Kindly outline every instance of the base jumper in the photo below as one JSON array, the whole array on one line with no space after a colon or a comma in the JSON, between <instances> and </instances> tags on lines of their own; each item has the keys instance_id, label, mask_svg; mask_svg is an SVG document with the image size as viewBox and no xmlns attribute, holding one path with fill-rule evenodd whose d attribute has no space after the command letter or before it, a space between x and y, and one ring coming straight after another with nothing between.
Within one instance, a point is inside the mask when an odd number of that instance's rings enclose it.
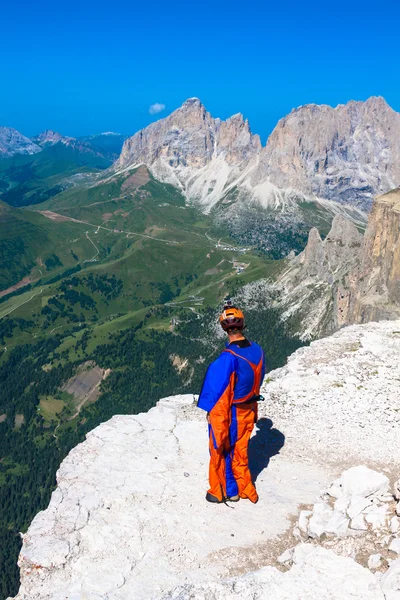
<instances>
[{"instance_id":1,"label":"base jumper","mask_svg":"<svg viewBox=\"0 0 400 600\"><path fill-rule=\"evenodd\" d=\"M209 481L210 487L206 496L207 501L217 503L247 499L254 503L258 502L258 496L250 474L248 463L248 444L254 425L257 421L257 401L260 397L260 389L265 373L265 361L263 351L259 345L246 339L243 334L244 324L244 316L241 310L228 304L220 316L219 321L229 340L221 355L208 367L198 402L198 407L206 411L209 427L209 448L210 452Z\"/></svg>"}]
</instances>

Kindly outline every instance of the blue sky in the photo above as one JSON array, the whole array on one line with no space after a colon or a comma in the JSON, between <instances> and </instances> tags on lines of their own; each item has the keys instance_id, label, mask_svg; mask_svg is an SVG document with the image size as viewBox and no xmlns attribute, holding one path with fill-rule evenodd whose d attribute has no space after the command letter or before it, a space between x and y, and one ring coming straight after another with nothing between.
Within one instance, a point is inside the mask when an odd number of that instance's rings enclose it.
<instances>
[{"instance_id":1,"label":"blue sky","mask_svg":"<svg viewBox=\"0 0 400 600\"><path fill-rule=\"evenodd\" d=\"M372 95L383 95L393 108L400 111L400 97L398 25L400 18L399 1L339 0L331 4L314 0L269 2L251 1L158 2L72 0L40 1L22 0L18 3L3 2L0 11L1 32L0 124L15 127L28 136L49 128L74 136L109 130L133 133L150 122L175 110L187 97L198 96L213 116L224 118L241 111L249 120L252 130L265 139L279 119L293 108L306 103L325 103L333 105L355 99L363 100ZM149 115L149 107L155 103L164 104L167 109L157 114Z\"/></svg>"}]
</instances>

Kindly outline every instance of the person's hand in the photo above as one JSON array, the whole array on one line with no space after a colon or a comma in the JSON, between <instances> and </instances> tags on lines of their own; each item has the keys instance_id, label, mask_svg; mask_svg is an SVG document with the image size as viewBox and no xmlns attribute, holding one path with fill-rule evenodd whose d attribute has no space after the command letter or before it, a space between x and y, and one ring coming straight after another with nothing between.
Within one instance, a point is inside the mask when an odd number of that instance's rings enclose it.
<instances>
[{"instance_id":1,"label":"person's hand","mask_svg":"<svg viewBox=\"0 0 400 600\"><path fill-rule=\"evenodd\" d=\"M210 423L210 415L211 414L207 413L206 418L208 423Z\"/></svg>"}]
</instances>

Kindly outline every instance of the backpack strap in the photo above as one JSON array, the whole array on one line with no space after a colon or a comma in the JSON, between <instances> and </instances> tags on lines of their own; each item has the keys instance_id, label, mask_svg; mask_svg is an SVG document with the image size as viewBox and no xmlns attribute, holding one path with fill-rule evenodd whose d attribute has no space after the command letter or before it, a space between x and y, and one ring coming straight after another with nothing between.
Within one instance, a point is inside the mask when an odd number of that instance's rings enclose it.
<instances>
[{"instance_id":1,"label":"backpack strap","mask_svg":"<svg viewBox=\"0 0 400 600\"><path fill-rule=\"evenodd\" d=\"M239 358L248 362L253 369L257 368L257 365L246 358L237 353L232 350L228 348L223 351L229 353ZM261 358L262 360L262 355Z\"/></svg>"}]
</instances>

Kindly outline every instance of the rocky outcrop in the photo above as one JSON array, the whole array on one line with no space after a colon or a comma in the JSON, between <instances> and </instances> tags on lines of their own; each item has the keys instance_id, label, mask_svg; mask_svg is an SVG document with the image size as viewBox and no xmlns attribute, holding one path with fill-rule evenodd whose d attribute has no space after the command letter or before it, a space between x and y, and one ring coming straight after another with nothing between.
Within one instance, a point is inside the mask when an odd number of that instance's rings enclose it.
<instances>
[{"instance_id":1,"label":"rocky outcrop","mask_svg":"<svg viewBox=\"0 0 400 600\"><path fill-rule=\"evenodd\" d=\"M6 158L18 154L23 154L27 155L34 154L41 151L41 147L28 138L23 135L15 129L7 127L0 127L0 158Z\"/></svg>"},{"instance_id":2,"label":"rocky outcrop","mask_svg":"<svg viewBox=\"0 0 400 600\"><path fill-rule=\"evenodd\" d=\"M373 206L365 235L361 258L358 268L351 272L337 293L344 298L342 310L338 316L338 323L361 323L369 321L395 317L400 314L400 190L396 189L376 199Z\"/></svg>"},{"instance_id":3,"label":"rocky outcrop","mask_svg":"<svg viewBox=\"0 0 400 600\"><path fill-rule=\"evenodd\" d=\"M127 140L115 167L116 172L144 162L156 178L180 187L190 200L198 201L204 210L209 210L222 199L232 202L245 198L255 200L268 207L292 207L298 199L309 200L325 199L369 210L374 195L386 192L400 183L400 114L392 110L382 98L371 98L364 102L353 102L333 108L329 106L307 105L294 110L279 122L263 149L257 135L252 135L247 121L239 114L225 121L213 118L197 98L191 98L169 116L150 125Z\"/></svg>"},{"instance_id":4,"label":"rocky outcrop","mask_svg":"<svg viewBox=\"0 0 400 600\"><path fill-rule=\"evenodd\" d=\"M343 315L348 309L343 308L347 295L342 284L361 261L363 245L363 236L353 223L338 214L333 220L331 229L323 241L316 227L311 229L306 247L298 256L288 256L285 266L278 275L274 283L262 280L248 285L242 291L241 300L247 307L256 308L261 299L278 307L282 314L282 319L289 322L294 332L305 340L335 331L342 325Z\"/></svg>"},{"instance_id":5,"label":"rocky outcrop","mask_svg":"<svg viewBox=\"0 0 400 600\"><path fill-rule=\"evenodd\" d=\"M161 600L252 600L270 598L277 600L320 600L325 597L334 600L386 600L382 590L372 573L358 564L352 559L339 556L331 551L308 544L304 544L296 547L292 554L292 566L289 571L283 572L273 567L266 567L256 572L219 582L209 581L198 584L182 586L165 596Z\"/></svg>"},{"instance_id":6,"label":"rocky outcrop","mask_svg":"<svg viewBox=\"0 0 400 600\"><path fill-rule=\"evenodd\" d=\"M297 513L298 504L312 505L321 491L343 471L343 464L371 463L387 470L387 477L374 475L372 488L342 486L346 493L384 501L387 480L398 467L400 451L396 419L400 385L396 370L400 350L399 321L350 327L295 353L284 368L270 374L265 390L266 402L260 405L260 420L249 447L250 462L261 500L256 506L242 500L231 509L206 503L208 451L205 415L193 404L193 395L164 399L146 414L114 417L88 434L86 441L75 448L63 462L57 474L58 486L47 509L36 516L25 536L19 562L22 582L17 600L57 600L85 598L89 600L144 600L159 598L236 598L274 597L283 600L306 596L313 600L328 597L339 600L347 598L385 600L385 589L370 571L335 547L336 553L307 540L290 553L291 570L283 574L276 567L284 563L281 552L294 544L289 518ZM396 575L388 569L383 576L392 581Z\"/></svg>"},{"instance_id":7,"label":"rocky outcrop","mask_svg":"<svg viewBox=\"0 0 400 600\"><path fill-rule=\"evenodd\" d=\"M337 600L352 598L382 600L398 600L400 593L400 553L399 520L395 513L395 499L391 492L389 479L383 474L361 465L347 470L323 492L310 510L301 510L295 526L292 531L292 540L296 545L285 550L277 559L277 563L287 569L284 573L270 566L249 574L223 581L184 585L165 596L163 600L189 600L195 598L209 598L220 600L227 598L264 598L273 597L283 600L304 598L316 600L326 597Z\"/></svg>"},{"instance_id":8,"label":"rocky outcrop","mask_svg":"<svg viewBox=\"0 0 400 600\"><path fill-rule=\"evenodd\" d=\"M309 234L308 244L305 249L293 262L300 265L309 277L318 277L321 281L325 280L330 285L339 280L358 262L363 242L363 236L358 230L353 223L349 221L342 216L338 215L333 220L331 229L323 242L317 229L313 228Z\"/></svg>"},{"instance_id":9,"label":"rocky outcrop","mask_svg":"<svg viewBox=\"0 0 400 600\"><path fill-rule=\"evenodd\" d=\"M31 140L42 148L54 145L58 143L62 143L67 144L75 141L74 138L64 136L58 133L51 130L46 130L35 137Z\"/></svg>"},{"instance_id":10,"label":"rocky outcrop","mask_svg":"<svg viewBox=\"0 0 400 600\"><path fill-rule=\"evenodd\" d=\"M256 304L253 299L258 297L270 299L283 313L283 319L291 322L302 339L308 339L333 332L345 325L400 317L400 189L375 198L364 237L353 224L342 216L335 216L332 227L326 238L322 240L316 228L311 229L306 248L297 256L288 257L286 267L280 272L275 283L262 281L251 284L245 288L243 295L244 302L249 306Z\"/></svg>"}]
</instances>

